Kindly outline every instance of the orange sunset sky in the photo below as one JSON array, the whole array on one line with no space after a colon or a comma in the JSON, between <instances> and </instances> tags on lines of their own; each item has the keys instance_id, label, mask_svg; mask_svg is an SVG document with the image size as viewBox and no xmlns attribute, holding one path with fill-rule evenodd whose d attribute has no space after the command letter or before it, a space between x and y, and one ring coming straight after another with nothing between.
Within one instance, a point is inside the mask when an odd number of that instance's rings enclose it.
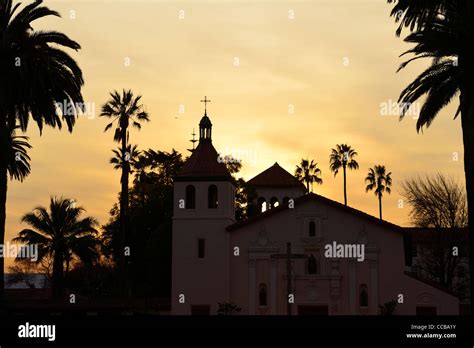
<instances>
[{"instance_id":1,"label":"orange sunset sky","mask_svg":"<svg viewBox=\"0 0 474 348\"><path fill-rule=\"evenodd\" d=\"M389 14L391 7L385 0L233 1L44 1L47 6L60 12L63 17L37 21L34 29L53 29L63 32L81 44L82 49L73 55L83 70L85 79L84 98L93 108L91 115L81 116L72 134L48 128L40 136L36 125L31 123L27 134L31 139L32 174L23 183L9 182L7 207L7 241L26 226L20 223L21 216L38 205L47 205L52 194L75 199L103 224L107 221L109 210L116 200L120 188L119 175L108 162L114 147L113 132L103 133L108 120L99 117L100 107L108 98L108 93L115 89L130 88L142 97L152 120L139 131L131 130L131 142L143 149L151 148L170 151L173 147L187 155L190 136L203 114L202 98L206 95L213 101L208 105L208 113L213 123L213 143L218 151L248 151L254 161L244 161L242 176L249 179L276 162L292 173L302 157L314 158L322 170L324 185L315 187L315 192L338 201L343 202L342 174L334 178L329 171L329 152L338 143L348 143L358 151L359 171L348 172L348 201L351 206L374 215L378 214L377 200L373 193L365 193L364 176L373 164L384 164L393 174L393 193L383 199L384 218L399 225L409 225L409 207L398 208L401 181L412 176L441 172L463 182L462 145L460 121L453 119L456 103L443 110L431 127L422 134L416 134L414 117L409 116L400 123L397 115L381 115L381 104L396 101L401 90L421 71L425 63L418 63L397 74L399 55L410 46L395 36L396 26ZM459 161L453 160L453 152L458 153ZM180 113L180 105L184 106L184 113Z\"/></svg>"}]
</instances>

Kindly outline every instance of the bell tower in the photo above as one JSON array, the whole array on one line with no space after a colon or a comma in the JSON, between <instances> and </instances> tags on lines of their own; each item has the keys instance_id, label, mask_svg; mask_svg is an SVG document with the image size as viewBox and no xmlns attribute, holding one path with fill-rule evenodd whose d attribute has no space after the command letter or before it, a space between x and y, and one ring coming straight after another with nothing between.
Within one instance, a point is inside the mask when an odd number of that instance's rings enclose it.
<instances>
[{"instance_id":1,"label":"bell tower","mask_svg":"<svg viewBox=\"0 0 474 348\"><path fill-rule=\"evenodd\" d=\"M226 165L219 160L219 156L212 143L212 123L207 114L207 103L211 101L206 98L202 101L206 104L204 114L199 124L199 141L198 145L183 167L181 171L174 179L174 187L172 271L172 314L217 314L218 302L229 302L230 290L229 286L231 249L229 232L225 228L235 222L235 187L234 180L227 169Z\"/></svg>"},{"instance_id":2,"label":"bell tower","mask_svg":"<svg viewBox=\"0 0 474 348\"><path fill-rule=\"evenodd\" d=\"M200 132L200 141L207 141L211 142L212 140L211 131L212 133L212 124L208 116L207 115L207 105L210 101L210 99L209 101L205 95L205 99L201 100L205 105L205 108L204 115L201 120L199 124Z\"/></svg>"}]
</instances>

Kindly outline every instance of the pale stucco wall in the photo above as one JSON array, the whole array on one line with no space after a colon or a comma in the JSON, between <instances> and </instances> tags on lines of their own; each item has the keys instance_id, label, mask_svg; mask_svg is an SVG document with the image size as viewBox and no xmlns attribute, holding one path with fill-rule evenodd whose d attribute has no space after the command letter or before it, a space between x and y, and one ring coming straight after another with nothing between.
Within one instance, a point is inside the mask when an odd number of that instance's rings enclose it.
<instances>
[{"instance_id":1,"label":"pale stucco wall","mask_svg":"<svg viewBox=\"0 0 474 348\"><path fill-rule=\"evenodd\" d=\"M224 228L234 222L233 187L230 182L195 182L191 183L196 187L196 209L179 209L179 201L185 197L185 187L190 183L184 182L175 182L174 201L172 267L172 314L190 314L191 305L210 305L210 314L216 314L219 302L229 302L230 272L230 263L229 235ZM218 209L207 209L207 189L212 183L218 187ZM205 240L205 258L198 258L198 242L201 238ZM179 303L179 294L184 294L185 303Z\"/></svg>"}]
</instances>

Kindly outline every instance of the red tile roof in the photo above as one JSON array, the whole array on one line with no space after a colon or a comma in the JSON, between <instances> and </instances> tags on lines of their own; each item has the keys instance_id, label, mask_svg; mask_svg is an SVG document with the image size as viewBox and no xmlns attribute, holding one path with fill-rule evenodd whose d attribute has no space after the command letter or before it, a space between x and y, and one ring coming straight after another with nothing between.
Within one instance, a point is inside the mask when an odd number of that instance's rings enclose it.
<instances>
[{"instance_id":1,"label":"red tile roof","mask_svg":"<svg viewBox=\"0 0 474 348\"><path fill-rule=\"evenodd\" d=\"M277 187L295 187L305 189L304 185L300 182L291 174L276 163L274 165L264 171L248 181L248 184L254 186Z\"/></svg>"},{"instance_id":2,"label":"red tile roof","mask_svg":"<svg viewBox=\"0 0 474 348\"><path fill-rule=\"evenodd\" d=\"M199 144L187 161L180 172L174 180L180 180L192 178L194 179L205 178L216 178L233 180L224 162L218 162L218 154L211 141L205 140L201 140Z\"/></svg>"}]
</instances>

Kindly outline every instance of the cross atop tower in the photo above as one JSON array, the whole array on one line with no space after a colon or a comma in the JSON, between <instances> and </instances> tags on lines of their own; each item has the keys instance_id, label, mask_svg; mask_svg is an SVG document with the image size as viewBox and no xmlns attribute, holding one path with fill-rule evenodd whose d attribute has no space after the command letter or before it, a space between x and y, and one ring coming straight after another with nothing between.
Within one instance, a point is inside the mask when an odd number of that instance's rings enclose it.
<instances>
[{"instance_id":1,"label":"cross atop tower","mask_svg":"<svg viewBox=\"0 0 474 348\"><path fill-rule=\"evenodd\" d=\"M205 98L199 102L203 102L205 106L205 115L207 115L207 103L211 102L211 100L207 99L207 96L205 96Z\"/></svg>"}]
</instances>

